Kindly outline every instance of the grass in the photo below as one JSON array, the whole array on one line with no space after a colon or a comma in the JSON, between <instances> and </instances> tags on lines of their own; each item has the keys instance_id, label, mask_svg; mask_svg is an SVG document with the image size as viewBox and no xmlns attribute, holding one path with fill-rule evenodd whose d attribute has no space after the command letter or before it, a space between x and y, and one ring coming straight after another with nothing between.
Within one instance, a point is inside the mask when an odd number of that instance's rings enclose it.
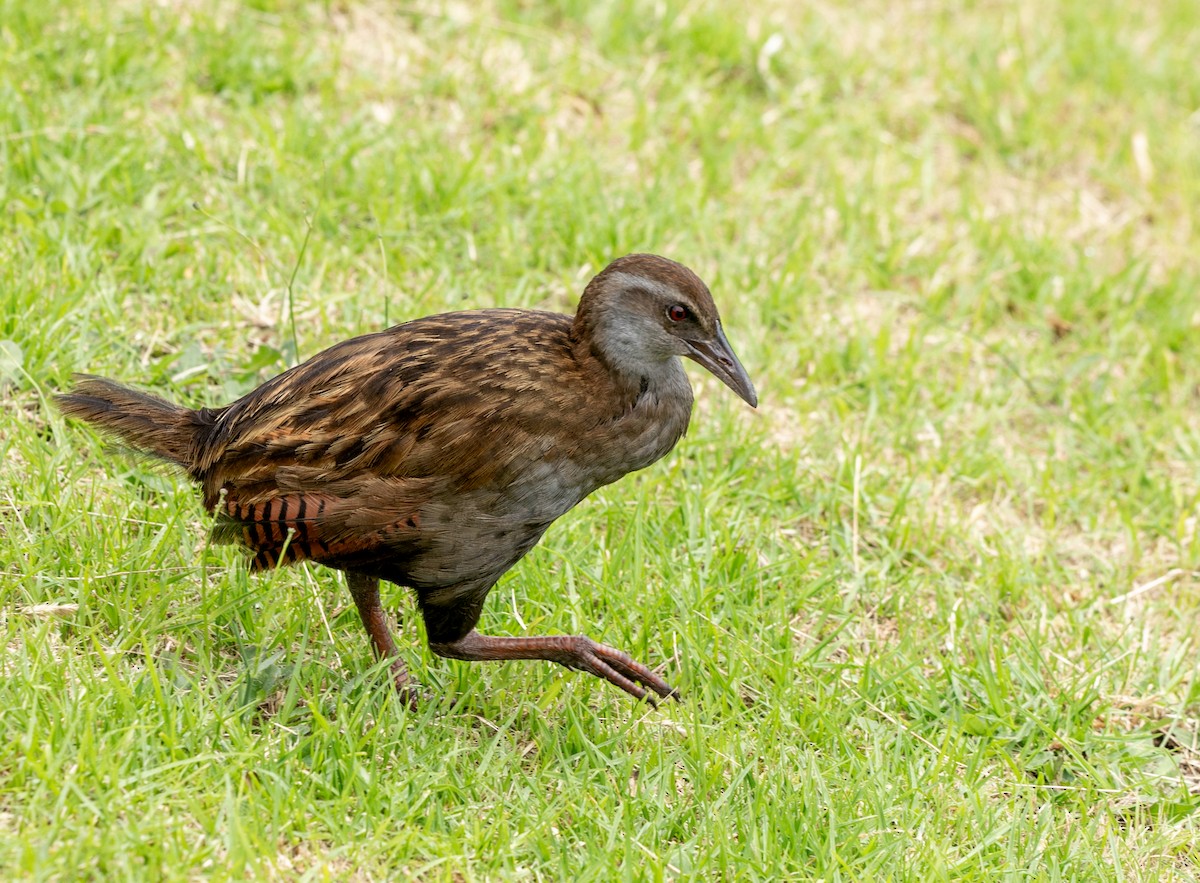
<instances>
[{"instance_id":1,"label":"grass","mask_svg":"<svg viewBox=\"0 0 1200 883\"><path fill-rule=\"evenodd\" d=\"M0 1L0 877L7 879L473 879L1194 880L1200 877L1200 542L1196 531L1200 485L1200 228L1200 9L1191 0L795 3L486 0L481 4ZM335 340L443 309L502 305L571 310L584 281L614 256L641 249L687 262L709 282L762 400L756 413L694 370L699 402L691 433L668 460L602 491L568 515L492 593L483 626L496 634L584 631L662 666L688 700L651 711L597 681L543 664L474 665L430 658L408 595L391 592L407 661L433 698L411 714L390 695L338 575L314 568L247 577L234 550L207 547L201 506L183 481L120 455L54 413L48 399L79 369L136 382L195 405L222 403Z\"/></svg>"}]
</instances>

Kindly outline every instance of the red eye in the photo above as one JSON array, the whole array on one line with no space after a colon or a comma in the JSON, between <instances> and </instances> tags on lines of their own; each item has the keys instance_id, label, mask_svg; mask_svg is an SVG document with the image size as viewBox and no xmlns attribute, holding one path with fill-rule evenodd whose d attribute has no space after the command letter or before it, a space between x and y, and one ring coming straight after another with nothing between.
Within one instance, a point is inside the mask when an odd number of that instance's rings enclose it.
<instances>
[{"instance_id":1,"label":"red eye","mask_svg":"<svg viewBox=\"0 0 1200 883\"><path fill-rule=\"evenodd\" d=\"M682 322L689 314L688 309L682 305L677 304L668 307L667 312L668 318L673 322Z\"/></svg>"}]
</instances>

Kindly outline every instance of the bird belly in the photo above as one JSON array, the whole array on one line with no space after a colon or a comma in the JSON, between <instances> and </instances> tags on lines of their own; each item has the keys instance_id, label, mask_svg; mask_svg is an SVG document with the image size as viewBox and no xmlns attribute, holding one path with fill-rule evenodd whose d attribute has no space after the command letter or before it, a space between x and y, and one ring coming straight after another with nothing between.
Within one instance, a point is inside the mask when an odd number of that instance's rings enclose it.
<instances>
[{"instance_id":1,"label":"bird belly","mask_svg":"<svg viewBox=\"0 0 1200 883\"><path fill-rule=\"evenodd\" d=\"M423 525L421 551L406 562L405 578L401 581L419 590L441 588L461 584L494 583L530 550L541 538L550 522L546 520L513 516L495 516L465 507L457 507L445 518L428 518Z\"/></svg>"}]
</instances>

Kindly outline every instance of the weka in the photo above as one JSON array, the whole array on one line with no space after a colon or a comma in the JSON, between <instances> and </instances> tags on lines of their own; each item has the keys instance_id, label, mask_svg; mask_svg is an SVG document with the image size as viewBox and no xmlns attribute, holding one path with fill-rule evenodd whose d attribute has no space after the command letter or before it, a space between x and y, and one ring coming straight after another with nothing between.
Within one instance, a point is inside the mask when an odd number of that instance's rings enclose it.
<instances>
[{"instance_id":1,"label":"weka","mask_svg":"<svg viewBox=\"0 0 1200 883\"><path fill-rule=\"evenodd\" d=\"M223 408L191 410L102 378L82 375L71 392L57 397L58 406L139 450L181 466L202 487L204 506L217 515L213 538L248 546L254 572L307 559L346 572L348 585L376 652L392 662L395 684L412 704L416 697L389 630L378 592L381 578L414 589L434 654L466 660L545 659L604 678L638 699L676 695L662 678L624 653L581 636L489 637L475 630L485 598L498 579L536 544L550 524L596 489L657 461L671 450L688 426L694 396L678 356L694 358L753 407L758 402L752 383L727 341L709 289L690 269L660 256L634 254L613 262L587 284L575 316L509 308L439 314L338 343Z\"/></svg>"}]
</instances>

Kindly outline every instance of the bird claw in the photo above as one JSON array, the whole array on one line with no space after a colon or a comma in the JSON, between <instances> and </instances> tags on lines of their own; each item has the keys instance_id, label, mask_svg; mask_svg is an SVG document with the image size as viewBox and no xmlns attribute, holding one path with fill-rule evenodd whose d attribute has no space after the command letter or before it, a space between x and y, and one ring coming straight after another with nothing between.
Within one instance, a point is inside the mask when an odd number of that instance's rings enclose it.
<instances>
[{"instance_id":1,"label":"bird claw","mask_svg":"<svg viewBox=\"0 0 1200 883\"><path fill-rule=\"evenodd\" d=\"M679 693L645 665L634 660L627 654L607 645L598 643L580 635L572 660L566 664L570 667L585 671L610 682L638 700L645 700L652 706L657 706L657 699L645 690L646 686L660 697L679 700Z\"/></svg>"},{"instance_id":2,"label":"bird claw","mask_svg":"<svg viewBox=\"0 0 1200 883\"><path fill-rule=\"evenodd\" d=\"M404 664L397 658L391 663L392 679L397 695L410 711L417 711L420 703L421 693L419 686L410 676Z\"/></svg>"}]
</instances>

